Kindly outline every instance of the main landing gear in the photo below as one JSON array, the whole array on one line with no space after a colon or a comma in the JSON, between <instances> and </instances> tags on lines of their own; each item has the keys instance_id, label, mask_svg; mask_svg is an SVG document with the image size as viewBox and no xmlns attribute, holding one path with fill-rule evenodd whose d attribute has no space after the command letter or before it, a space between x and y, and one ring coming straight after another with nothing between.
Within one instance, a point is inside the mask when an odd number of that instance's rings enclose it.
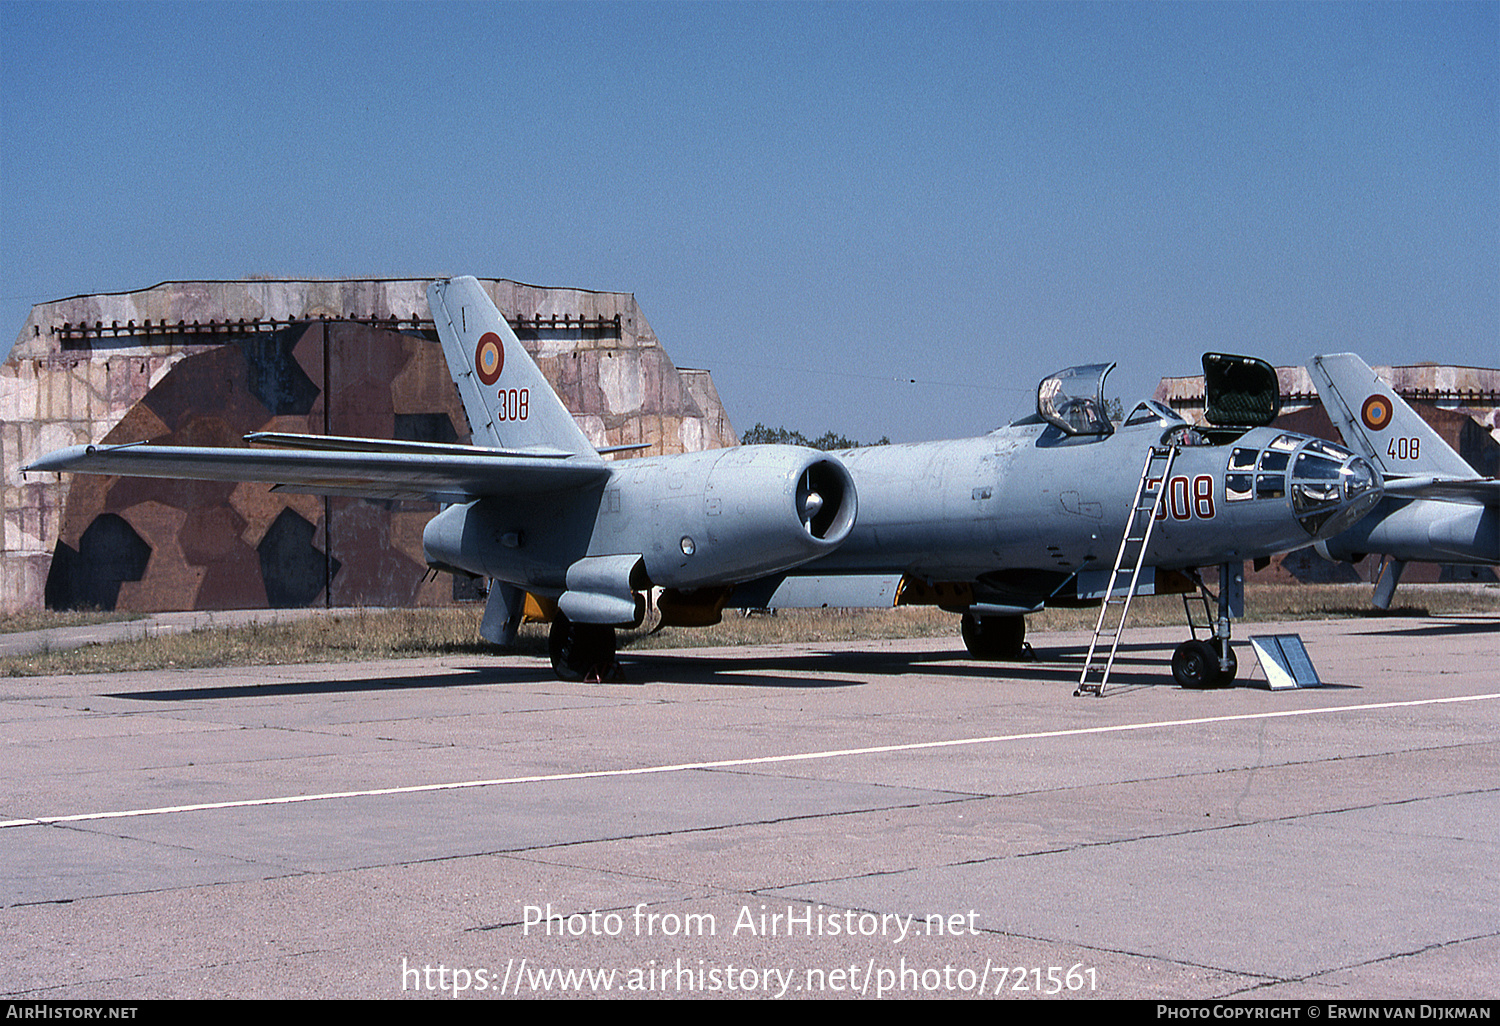
<instances>
[{"instance_id":1,"label":"main landing gear","mask_svg":"<svg viewBox=\"0 0 1500 1026\"><path fill-rule=\"evenodd\" d=\"M618 675L616 659L616 639L614 626L608 625L573 622L559 611L553 619L549 634L549 654L554 672L560 680L598 682L613 679Z\"/></svg>"},{"instance_id":2,"label":"main landing gear","mask_svg":"<svg viewBox=\"0 0 1500 1026\"><path fill-rule=\"evenodd\" d=\"M1210 592L1196 571L1192 575L1198 587L1206 618L1209 613L1209 601L1217 602L1217 617L1207 624L1199 624L1194 621L1190 595L1183 595L1185 612L1193 638L1179 645L1172 656L1172 670L1175 681L1184 688L1199 689L1226 686L1232 683L1237 672L1237 658L1230 644L1232 618L1244 614L1244 563L1225 563L1220 565L1220 584L1217 596ZM1200 629L1211 630L1211 638L1199 639L1196 635Z\"/></svg>"},{"instance_id":3,"label":"main landing gear","mask_svg":"<svg viewBox=\"0 0 1500 1026\"><path fill-rule=\"evenodd\" d=\"M967 649L974 658L993 661L1024 661L1032 658L1030 646L1025 642L1026 623L1023 615L992 616L980 618L971 613L964 613L961 623L961 634Z\"/></svg>"}]
</instances>

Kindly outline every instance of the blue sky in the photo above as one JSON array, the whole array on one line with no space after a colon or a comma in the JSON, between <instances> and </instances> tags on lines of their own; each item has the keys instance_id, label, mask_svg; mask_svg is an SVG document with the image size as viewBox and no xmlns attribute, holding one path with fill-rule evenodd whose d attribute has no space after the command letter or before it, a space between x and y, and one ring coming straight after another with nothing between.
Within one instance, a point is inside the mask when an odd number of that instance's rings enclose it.
<instances>
[{"instance_id":1,"label":"blue sky","mask_svg":"<svg viewBox=\"0 0 1500 1026\"><path fill-rule=\"evenodd\" d=\"M1195 373L1203 349L1253 353L1282 364L1351 348L1373 363L1500 363L1500 4L497 4L356 3L0 4L0 20L0 347L9 346L33 302L193 278L481 275L547 285L633 292L676 363L710 369L737 429L756 423L901 441L979 433L1029 411L1037 379L1067 364L1119 360L1112 388L1130 402L1164 376Z\"/></svg>"}]
</instances>

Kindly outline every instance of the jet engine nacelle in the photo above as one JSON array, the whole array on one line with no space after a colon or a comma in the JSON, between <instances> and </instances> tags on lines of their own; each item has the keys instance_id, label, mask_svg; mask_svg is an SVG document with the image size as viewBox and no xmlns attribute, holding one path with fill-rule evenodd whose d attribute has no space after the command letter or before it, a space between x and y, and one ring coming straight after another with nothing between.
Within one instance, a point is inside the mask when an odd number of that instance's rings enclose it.
<instances>
[{"instance_id":1,"label":"jet engine nacelle","mask_svg":"<svg viewBox=\"0 0 1500 1026\"><path fill-rule=\"evenodd\" d=\"M1314 551L1323 559L1332 562L1358 563L1369 555L1369 551L1357 550L1347 543L1341 535L1337 535L1330 539L1326 539L1315 542L1313 546Z\"/></svg>"},{"instance_id":2,"label":"jet engine nacelle","mask_svg":"<svg viewBox=\"0 0 1500 1026\"><path fill-rule=\"evenodd\" d=\"M1377 553L1405 561L1437 561L1445 557L1457 562L1491 564L1500 563L1500 534L1495 507L1428 500L1413 500L1387 497L1377 514L1366 518L1347 530L1315 545L1316 551L1327 560L1357 562L1369 553Z\"/></svg>"},{"instance_id":3,"label":"jet engine nacelle","mask_svg":"<svg viewBox=\"0 0 1500 1026\"><path fill-rule=\"evenodd\" d=\"M623 482L617 540L608 542L611 530L608 494L596 537L616 550L640 552L652 584L681 589L736 583L788 569L832 552L848 535L856 519L857 499L852 476L837 458L803 447L768 445L740 447L622 464L616 478ZM644 519L629 506L649 503Z\"/></svg>"},{"instance_id":4,"label":"jet engine nacelle","mask_svg":"<svg viewBox=\"0 0 1500 1026\"><path fill-rule=\"evenodd\" d=\"M612 465L608 480L581 491L509 497L504 502L486 499L444 510L430 521L422 536L428 565L489 577L554 597L570 592L611 595L611 603L623 607L627 596L647 584L684 590L733 584L792 568L833 551L847 537L855 522L857 503L853 479L839 459L815 450L792 446L749 446L627 461Z\"/></svg>"}]
</instances>

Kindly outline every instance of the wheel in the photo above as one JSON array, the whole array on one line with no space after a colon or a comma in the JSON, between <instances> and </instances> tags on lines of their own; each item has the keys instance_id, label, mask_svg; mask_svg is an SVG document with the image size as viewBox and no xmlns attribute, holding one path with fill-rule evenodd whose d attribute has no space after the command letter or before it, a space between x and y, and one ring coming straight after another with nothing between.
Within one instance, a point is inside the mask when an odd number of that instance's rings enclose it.
<instances>
[{"instance_id":1,"label":"wheel","mask_svg":"<svg viewBox=\"0 0 1500 1026\"><path fill-rule=\"evenodd\" d=\"M1220 676L1218 655L1207 641L1190 640L1180 645L1175 651L1172 658L1173 677L1180 686L1191 689L1201 689L1215 686Z\"/></svg>"},{"instance_id":2,"label":"wheel","mask_svg":"<svg viewBox=\"0 0 1500 1026\"><path fill-rule=\"evenodd\" d=\"M1227 663L1227 667L1221 669L1216 682L1217 686L1229 686L1235 678L1238 665L1237 656L1226 639L1223 644Z\"/></svg>"},{"instance_id":3,"label":"wheel","mask_svg":"<svg viewBox=\"0 0 1500 1026\"><path fill-rule=\"evenodd\" d=\"M970 614L966 613L961 617L960 632L966 648L970 655L979 658L988 658L983 649L984 641L982 627L982 622Z\"/></svg>"},{"instance_id":4,"label":"wheel","mask_svg":"<svg viewBox=\"0 0 1500 1026\"><path fill-rule=\"evenodd\" d=\"M615 632L613 626L572 622L559 612L553 621L549 634L549 653L554 672L559 679L567 681L581 681L592 675L601 678L608 675L615 662L616 645Z\"/></svg>"},{"instance_id":5,"label":"wheel","mask_svg":"<svg viewBox=\"0 0 1500 1026\"><path fill-rule=\"evenodd\" d=\"M1021 660L1026 652L1024 641L1026 627L1024 617L1019 615L981 618L965 613L961 622L961 634L967 649L974 658L988 660Z\"/></svg>"}]
</instances>

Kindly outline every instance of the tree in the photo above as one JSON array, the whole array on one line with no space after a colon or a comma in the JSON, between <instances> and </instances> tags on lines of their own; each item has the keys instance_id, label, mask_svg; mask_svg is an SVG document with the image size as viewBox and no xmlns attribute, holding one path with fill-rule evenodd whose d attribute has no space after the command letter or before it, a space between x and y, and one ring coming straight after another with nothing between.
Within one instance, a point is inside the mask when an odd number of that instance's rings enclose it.
<instances>
[{"instance_id":1,"label":"tree","mask_svg":"<svg viewBox=\"0 0 1500 1026\"><path fill-rule=\"evenodd\" d=\"M878 445L890 445L890 440L887 435L873 443L864 443L853 440L844 435L829 431L815 439L810 439L800 432L782 427L770 428L760 422L743 433L740 440L742 444L779 444L803 446L825 451L862 447L869 444Z\"/></svg>"}]
</instances>

